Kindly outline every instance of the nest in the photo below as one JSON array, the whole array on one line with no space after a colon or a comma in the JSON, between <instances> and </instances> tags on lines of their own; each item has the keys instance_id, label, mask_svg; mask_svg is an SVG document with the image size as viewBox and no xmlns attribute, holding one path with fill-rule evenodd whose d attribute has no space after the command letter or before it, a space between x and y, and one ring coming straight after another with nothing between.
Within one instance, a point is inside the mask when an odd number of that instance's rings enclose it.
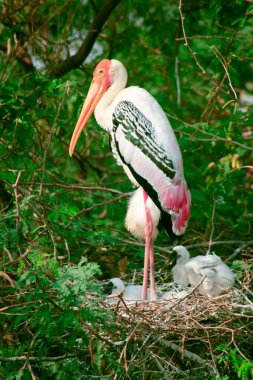
<instances>
[{"instance_id":1,"label":"nest","mask_svg":"<svg viewBox=\"0 0 253 380\"><path fill-rule=\"evenodd\" d=\"M141 367L148 373L153 373L152 377L157 369L168 374L164 378L174 379L191 377L195 378L194 371L199 374L200 368L205 379L222 374L223 370L219 365L219 352L224 354L224 350L233 349L245 360L250 361L245 352L253 352L252 326L253 310L253 304L243 290L235 289L214 298L210 298L200 295L193 289L182 299L168 300L126 302L119 293L117 303L104 305L115 313L116 325L120 336L124 335L125 339L122 345L121 358L126 369L128 372L130 366L136 367L136 376L141 374L137 369ZM145 378L150 378L146 373ZM134 347L130 348L131 343Z\"/></svg>"},{"instance_id":2,"label":"nest","mask_svg":"<svg viewBox=\"0 0 253 380\"><path fill-rule=\"evenodd\" d=\"M137 301L133 302L125 301L119 293L118 300L119 301L108 307L114 310L117 316L118 320L130 325L134 324L143 324L152 329L158 329L165 332L174 330L186 333L186 331L192 331L201 329L206 331L206 325L208 321L214 328L221 327L221 330L230 330L232 321L239 318L245 319L253 316L253 304L243 292L237 289L233 289L225 294L212 298L199 295L195 291L191 291L181 299L167 300L160 299L156 301Z\"/></svg>"}]
</instances>

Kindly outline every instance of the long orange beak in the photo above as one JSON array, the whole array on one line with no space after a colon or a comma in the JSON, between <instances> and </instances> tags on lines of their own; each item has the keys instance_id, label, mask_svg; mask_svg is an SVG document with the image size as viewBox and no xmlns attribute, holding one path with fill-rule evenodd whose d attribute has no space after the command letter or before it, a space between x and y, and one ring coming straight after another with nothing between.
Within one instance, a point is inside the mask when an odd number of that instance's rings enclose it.
<instances>
[{"instance_id":1,"label":"long orange beak","mask_svg":"<svg viewBox=\"0 0 253 380\"><path fill-rule=\"evenodd\" d=\"M80 115L76 125L73 133L72 136L69 148L69 154L72 158L73 153L79 137L82 131L89 119L93 113L99 101L106 90L106 84L104 81L98 80L93 79L92 83L91 84L85 101Z\"/></svg>"}]
</instances>

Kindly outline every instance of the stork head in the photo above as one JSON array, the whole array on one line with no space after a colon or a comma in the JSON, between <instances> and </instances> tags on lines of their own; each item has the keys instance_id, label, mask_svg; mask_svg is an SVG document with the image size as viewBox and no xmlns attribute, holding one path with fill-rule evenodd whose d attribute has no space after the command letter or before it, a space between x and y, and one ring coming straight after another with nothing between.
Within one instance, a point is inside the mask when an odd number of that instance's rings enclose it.
<instances>
[{"instance_id":1,"label":"stork head","mask_svg":"<svg viewBox=\"0 0 253 380\"><path fill-rule=\"evenodd\" d=\"M120 278L113 278L110 280L111 288L111 294L113 294L117 292L121 292L125 290L125 286L123 282Z\"/></svg>"},{"instance_id":2,"label":"stork head","mask_svg":"<svg viewBox=\"0 0 253 380\"><path fill-rule=\"evenodd\" d=\"M188 250L183 246L176 246L172 249L177 253L177 263L181 263L186 262L189 260L190 256Z\"/></svg>"},{"instance_id":3,"label":"stork head","mask_svg":"<svg viewBox=\"0 0 253 380\"><path fill-rule=\"evenodd\" d=\"M73 153L76 145L76 144L81 133L86 124L93 113L99 101L103 95L110 85L111 81L110 79L109 70L111 63L111 61L107 59L104 59L97 65L94 71L93 75L93 79L91 84L85 101L80 115L74 130L71 140L69 148L69 153L71 157Z\"/></svg>"},{"instance_id":4,"label":"stork head","mask_svg":"<svg viewBox=\"0 0 253 380\"><path fill-rule=\"evenodd\" d=\"M74 130L71 140L69 148L69 153L72 157L77 141L82 131L95 109L100 100L107 90L111 86L117 81L121 87L120 90L124 88L126 84L127 76L126 70L122 63L116 60L103 59L96 67L93 74L93 79L91 84L87 95L80 115ZM122 86L120 82L124 82Z\"/></svg>"}]
</instances>

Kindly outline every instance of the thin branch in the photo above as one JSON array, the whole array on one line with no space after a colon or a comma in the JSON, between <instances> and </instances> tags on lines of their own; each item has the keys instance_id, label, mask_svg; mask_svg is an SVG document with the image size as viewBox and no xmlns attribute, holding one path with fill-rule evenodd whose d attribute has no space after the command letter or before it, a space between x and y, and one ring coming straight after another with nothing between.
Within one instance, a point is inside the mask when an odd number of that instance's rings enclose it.
<instances>
[{"instance_id":1,"label":"thin branch","mask_svg":"<svg viewBox=\"0 0 253 380\"><path fill-rule=\"evenodd\" d=\"M9 261L11 264L14 260L12 256L10 250L9 252L9 248L8 250L4 245L3 251L4 249L4 253L5 251L9 259Z\"/></svg>"},{"instance_id":2,"label":"thin branch","mask_svg":"<svg viewBox=\"0 0 253 380\"><path fill-rule=\"evenodd\" d=\"M12 308L20 307L31 304L34 304L34 301L27 301L29 302L25 302L11 305L6 306L2 308L0 308L0 312L2 312L8 310Z\"/></svg>"},{"instance_id":3,"label":"thin branch","mask_svg":"<svg viewBox=\"0 0 253 380\"><path fill-rule=\"evenodd\" d=\"M18 218L19 216L19 214L11 214L13 215L9 215L0 219L0 222L4 222L6 220L14 218Z\"/></svg>"},{"instance_id":4,"label":"thin branch","mask_svg":"<svg viewBox=\"0 0 253 380\"><path fill-rule=\"evenodd\" d=\"M32 367L30 363L28 363L27 367L28 367L30 374L32 378L32 380L36 380L37 379L33 372Z\"/></svg>"},{"instance_id":5,"label":"thin branch","mask_svg":"<svg viewBox=\"0 0 253 380\"><path fill-rule=\"evenodd\" d=\"M220 36L216 35L211 36L203 35L196 35L194 36L186 36L187 40L200 39L218 39L229 40L238 41L242 41L241 39L237 39L233 37ZM180 37L175 39L178 41L185 41L185 37Z\"/></svg>"},{"instance_id":6,"label":"thin branch","mask_svg":"<svg viewBox=\"0 0 253 380\"><path fill-rule=\"evenodd\" d=\"M234 240L223 240L221 241L212 241L211 245L213 246L224 245L240 245L245 244L245 246L248 246L253 245L253 240L246 241ZM186 249L201 248L207 247L210 245L210 241L206 242L203 242L194 244L184 245ZM133 245L133 246L144 247L145 245L144 243L132 240L122 239L119 240L124 244ZM155 246L155 250L167 254L173 253L172 248L172 247L165 248L163 247Z\"/></svg>"},{"instance_id":7,"label":"thin branch","mask_svg":"<svg viewBox=\"0 0 253 380\"><path fill-rule=\"evenodd\" d=\"M199 62L196 56L196 52L194 52L190 45L189 45L185 30L184 19L186 18L183 16L182 7L182 0L179 0L179 11L181 23L183 35L183 38L185 42L184 44L188 49L193 57L197 66L199 67L203 74L206 74L206 72L205 70Z\"/></svg>"},{"instance_id":8,"label":"thin branch","mask_svg":"<svg viewBox=\"0 0 253 380\"><path fill-rule=\"evenodd\" d=\"M223 141L232 144L237 145L245 149L249 150L253 150L253 147L249 146L248 146L237 141L233 140L230 138L224 138L217 135L213 133L205 131L205 130L199 128L198 126L190 124L179 118L166 112L169 118L176 120L183 124L183 125L193 129L196 131L206 135L209 136L213 137L214 139L218 141ZM206 141L210 141L208 138ZM180 131L180 132L185 133L185 132Z\"/></svg>"},{"instance_id":9,"label":"thin branch","mask_svg":"<svg viewBox=\"0 0 253 380\"><path fill-rule=\"evenodd\" d=\"M213 200L213 207L211 221L211 231L210 235L208 248L207 253L208 254L210 254L210 252L212 244L212 240L214 232L214 220L216 205L216 201L214 197Z\"/></svg>"},{"instance_id":10,"label":"thin branch","mask_svg":"<svg viewBox=\"0 0 253 380\"><path fill-rule=\"evenodd\" d=\"M47 221L44 215L38 211L38 210L34 205L29 202L26 203L33 209L37 216L39 216L43 223L51 239L53 246L53 255L56 260L57 260L57 251L56 240L53 233L52 229L48 226Z\"/></svg>"},{"instance_id":11,"label":"thin branch","mask_svg":"<svg viewBox=\"0 0 253 380\"><path fill-rule=\"evenodd\" d=\"M215 46L211 46L211 50L212 50L219 61L222 65L225 71L227 78L228 78L229 86L231 89L233 93L236 100L238 99L237 95L232 85L231 79L227 69L227 64L223 56L222 55Z\"/></svg>"},{"instance_id":12,"label":"thin branch","mask_svg":"<svg viewBox=\"0 0 253 380\"><path fill-rule=\"evenodd\" d=\"M220 245L237 245L245 244L248 246L253 245L253 240L246 241L234 240L228 241L230 240L227 240L223 241L214 241L210 244L213 246ZM208 242L197 243L195 244L186 245L184 246L188 249L195 248L200 248L204 247L209 246L210 242L210 241Z\"/></svg>"},{"instance_id":13,"label":"thin branch","mask_svg":"<svg viewBox=\"0 0 253 380\"><path fill-rule=\"evenodd\" d=\"M14 282L8 274L2 271L0 271L0 276L6 279L9 283L11 287L15 287L15 286Z\"/></svg>"},{"instance_id":14,"label":"thin branch","mask_svg":"<svg viewBox=\"0 0 253 380\"><path fill-rule=\"evenodd\" d=\"M0 361L39 361L37 362L44 361L57 361L64 360L68 358L72 358L77 356L74 354L65 354L67 355L63 355L54 357L44 357L26 356L22 356L4 357L0 357Z\"/></svg>"},{"instance_id":15,"label":"thin branch","mask_svg":"<svg viewBox=\"0 0 253 380\"><path fill-rule=\"evenodd\" d=\"M253 243L253 241L251 241L243 243L240 247L236 248L232 254L223 261L226 263L232 261L242 250L246 248Z\"/></svg>"},{"instance_id":16,"label":"thin branch","mask_svg":"<svg viewBox=\"0 0 253 380\"><path fill-rule=\"evenodd\" d=\"M179 59L177 54L175 57L175 77L176 81L177 95L177 105L180 109L181 103L181 90L180 86L179 69L178 71L179 65Z\"/></svg>"},{"instance_id":17,"label":"thin branch","mask_svg":"<svg viewBox=\"0 0 253 380\"><path fill-rule=\"evenodd\" d=\"M60 113L62 107L67 95L69 91L69 81L66 82L65 90L64 94L59 105L54 121L51 129L50 132L47 146L46 146L43 159L42 172L40 188L39 193L39 200L41 196L43 188L43 181L45 172L47 157L48 151L51 143L52 135L54 134L56 126Z\"/></svg>"},{"instance_id":18,"label":"thin branch","mask_svg":"<svg viewBox=\"0 0 253 380\"><path fill-rule=\"evenodd\" d=\"M32 248L32 247L29 246L24 253L20 255L21 256L16 259L14 259L14 260L7 263L0 263L0 268L3 267L5 267L11 264L12 265L16 264L17 263L21 260L22 260L27 257L30 252L31 252ZM37 239L41 236L42 233L43 235L43 231L41 231L33 240L33 245Z\"/></svg>"},{"instance_id":19,"label":"thin branch","mask_svg":"<svg viewBox=\"0 0 253 380\"><path fill-rule=\"evenodd\" d=\"M159 341L165 345L165 346L170 348L174 351L179 353L184 357L192 361L194 361L201 365L205 365L206 363L207 362L198 355L185 349L185 348L183 349L176 344L172 342L170 342L164 339L162 339ZM216 374L217 371L212 366L212 368Z\"/></svg>"},{"instance_id":20,"label":"thin branch","mask_svg":"<svg viewBox=\"0 0 253 380\"><path fill-rule=\"evenodd\" d=\"M64 239L64 241L67 253L68 261L69 263L70 261L70 253L68 244L67 239Z\"/></svg>"},{"instance_id":21,"label":"thin branch","mask_svg":"<svg viewBox=\"0 0 253 380\"><path fill-rule=\"evenodd\" d=\"M21 174L21 171L18 171L18 173L15 184L13 186L14 194L16 203L16 207L17 213L16 212L17 217L16 218L16 229L17 237L19 233L20 223L21 220L20 213L19 197L18 190L18 185ZM20 250L19 241L17 244L17 248L20 253L21 253Z\"/></svg>"},{"instance_id":22,"label":"thin branch","mask_svg":"<svg viewBox=\"0 0 253 380\"><path fill-rule=\"evenodd\" d=\"M43 183L43 187L55 187L64 188L72 191L73 190L92 191L106 191L114 194L118 194L120 195L125 194L120 191L117 190L104 187L98 187L90 186L92 187L77 185L68 185L60 183ZM41 184L41 182L21 182L19 183L23 185L36 186L40 186Z\"/></svg>"},{"instance_id":23,"label":"thin branch","mask_svg":"<svg viewBox=\"0 0 253 380\"><path fill-rule=\"evenodd\" d=\"M104 206L118 201L123 198L127 197L132 193L125 193L127 194L123 194L113 199L106 201L101 202L96 204L94 204L91 206L82 210L75 215L74 217L78 217L83 214L92 210L100 206Z\"/></svg>"},{"instance_id":24,"label":"thin branch","mask_svg":"<svg viewBox=\"0 0 253 380\"><path fill-rule=\"evenodd\" d=\"M231 173L238 170L244 169L248 169L253 170L253 166L245 165L246 166L242 166L234 168L229 171L229 173Z\"/></svg>"}]
</instances>

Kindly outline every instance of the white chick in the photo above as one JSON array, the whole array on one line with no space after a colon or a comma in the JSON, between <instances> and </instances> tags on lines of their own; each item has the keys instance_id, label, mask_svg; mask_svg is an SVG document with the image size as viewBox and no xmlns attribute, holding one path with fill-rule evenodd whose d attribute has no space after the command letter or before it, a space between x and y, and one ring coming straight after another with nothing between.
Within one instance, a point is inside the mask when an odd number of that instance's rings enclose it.
<instances>
[{"instance_id":1,"label":"white chick","mask_svg":"<svg viewBox=\"0 0 253 380\"><path fill-rule=\"evenodd\" d=\"M204 256L198 256L191 258L186 248L182 246L177 246L172 249L177 252L178 256L177 264L172 268L174 282L182 286L186 286L190 284L191 286L195 287L199 284L198 290L202 295L206 295L212 297L216 296L229 289L233 286L235 278L234 274L226 264L215 254L208 254Z\"/></svg>"},{"instance_id":2,"label":"white chick","mask_svg":"<svg viewBox=\"0 0 253 380\"><path fill-rule=\"evenodd\" d=\"M116 294L123 292L122 297L125 301L129 302L130 301L137 301L142 300L142 286L140 285L129 285L125 286L124 282L119 278L113 278L109 281L112 285L111 295ZM119 301L119 297L110 297L106 300L110 303L114 303ZM147 300L151 299L150 298L150 290L148 290L147 295Z\"/></svg>"}]
</instances>

